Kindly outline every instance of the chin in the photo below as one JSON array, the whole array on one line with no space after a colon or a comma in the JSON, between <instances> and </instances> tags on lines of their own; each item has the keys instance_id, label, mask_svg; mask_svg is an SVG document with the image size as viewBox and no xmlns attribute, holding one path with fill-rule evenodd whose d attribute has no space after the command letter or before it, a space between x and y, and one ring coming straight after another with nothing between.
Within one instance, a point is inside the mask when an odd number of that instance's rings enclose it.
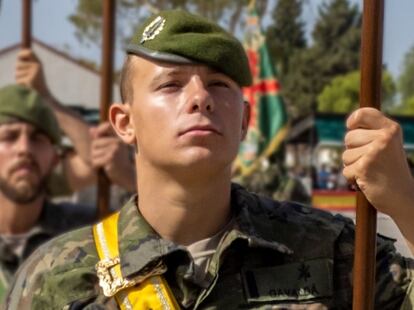
<instances>
[{"instance_id":1,"label":"chin","mask_svg":"<svg viewBox=\"0 0 414 310\"><path fill-rule=\"evenodd\" d=\"M38 179L32 179L26 178L28 179L21 179L16 182L15 185L16 188L20 188L23 190L30 190L31 188L35 188L39 186L39 182L40 183Z\"/></svg>"},{"instance_id":2,"label":"chin","mask_svg":"<svg viewBox=\"0 0 414 310\"><path fill-rule=\"evenodd\" d=\"M19 184L19 185L15 187L15 191L21 195L25 195L25 194L29 195L29 196L38 191L38 186L37 184L27 183L25 184Z\"/></svg>"},{"instance_id":3,"label":"chin","mask_svg":"<svg viewBox=\"0 0 414 310\"><path fill-rule=\"evenodd\" d=\"M230 156L224 152L214 152L208 149L202 148L197 148L199 149L194 149L189 152L185 154L177 161L181 167L192 167L192 169L213 169L218 168L222 169L227 166L231 166L231 164L234 158L233 156Z\"/></svg>"}]
</instances>

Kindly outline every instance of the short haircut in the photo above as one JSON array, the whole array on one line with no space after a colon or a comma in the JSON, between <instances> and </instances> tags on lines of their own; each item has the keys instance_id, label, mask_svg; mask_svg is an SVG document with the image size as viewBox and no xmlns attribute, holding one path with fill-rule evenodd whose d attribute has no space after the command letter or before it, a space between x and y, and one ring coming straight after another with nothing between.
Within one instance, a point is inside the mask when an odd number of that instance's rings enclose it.
<instances>
[{"instance_id":1,"label":"short haircut","mask_svg":"<svg viewBox=\"0 0 414 310\"><path fill-rule=\"evenodd\" d=\"M132 55L127 55L124 61L120 76L120 92L122 103L132 103L133 99L133 89L132 84L133 86L132 79L133 75L132 74L132 60L134 56Z\"/></svg>"}]
</instances>

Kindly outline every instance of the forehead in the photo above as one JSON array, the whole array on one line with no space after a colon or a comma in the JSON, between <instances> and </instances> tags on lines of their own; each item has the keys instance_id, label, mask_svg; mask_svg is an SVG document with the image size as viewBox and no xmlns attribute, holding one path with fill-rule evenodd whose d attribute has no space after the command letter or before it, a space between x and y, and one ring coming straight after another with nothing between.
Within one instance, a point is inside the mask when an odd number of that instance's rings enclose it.
<instances>
[{"instance_id":1,"label":"forehead","mask_svg":"<svg viewBox=\"0 0 414 310\"><path fill-rule=\"evenodd\" d=\"M0 124L0 131L22 131L35 132L39 132L39 131L36 127L29 123L19 120L13 120L3 123Z\"/></svg>"},{"instance_id":2,"label":"forehead","mask_svg":"<svg viewBox=\"0 0 414 310\"><path fill-rule=\"evenodd\" d=\"M169 75L190 74L195 72L207 74L215 74L224 76L231 80L231 78L215 69L204 64L197 63L189 64L183 64L163 62L137 56L132 56L132 62L133 76L156 77L159 75Z\"/></svg>"}]
</instances>

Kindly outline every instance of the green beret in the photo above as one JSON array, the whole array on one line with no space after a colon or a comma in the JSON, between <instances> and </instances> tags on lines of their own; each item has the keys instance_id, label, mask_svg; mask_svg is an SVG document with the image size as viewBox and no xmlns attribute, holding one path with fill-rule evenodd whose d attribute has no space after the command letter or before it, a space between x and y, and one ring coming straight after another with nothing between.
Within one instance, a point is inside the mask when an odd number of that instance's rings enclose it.
<instances>
[{"instance_id":1,"label":"green beret","mask_svg":"<svg viewBox=\"0 0 414 310\"><path fill-rule=\"evenodd\" d=\"M53 112L43 101L40 95L36 91L21 85L10 85L0 89L0 123L3 123L15 118L31 124L43 132L51 139L52 143L56 144L60 144L60 130L57 121Z\"/></svg>"},{"instance_id":2,"label":"green beret","mask_svg":"<svg viewBox=\"0 0 414 310\"><path fill-rule=\"evenodd\" d=\"M247 57L243 47L239 41L232 35L216 24L202 17L188 13L182 10L171 10L169 11L164 11L148 19L138 30L133 37L126 49L127 53L170 63L187 64L204 64L216 70L225 74L231 78L241 86L249 86L252 82L251 74Z\"/></svg>"}]
</instances>

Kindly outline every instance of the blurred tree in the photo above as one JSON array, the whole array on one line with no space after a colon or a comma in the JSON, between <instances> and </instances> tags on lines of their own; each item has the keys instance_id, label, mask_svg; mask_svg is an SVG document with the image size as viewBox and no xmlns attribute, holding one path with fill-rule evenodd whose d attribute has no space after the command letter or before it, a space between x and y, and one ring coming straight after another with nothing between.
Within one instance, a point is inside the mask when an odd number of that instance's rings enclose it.
<instances>
[{"instance_id":1,"label":"blurred tree","mask_svg":"<svg viewBox=\"0 0 414 310\"><path fill-rule=\"evenodd\" d=\"M321 93L318 97L318 112L331 113L348 113L354 110L358 107L359 101L360 77L360 71L354 71L347 74L335 77L328 85L326 85ZM396 92L396 86L390 73L384 70L382 76L382 109L384 112L388 112L392 111Z\"/></svg>"},{"instance_id":2,"label":"blurred tree","mask_svg":"<svg viewBox=\"0 0 414 310\"><path fill-rule=\"evenodd\" d=\"M402 71L398 79L398 86L399 96L400 102L389 112L394 115L413 116L414 114L414 46L412 46L405 55L402 65Z\"/></svg>"},{"instance_id":3,"label":"blurred tree","mask_svg":"<svg viewBox=\"0 0 414 310\"><path fill-rule=\"evenodd\" d=\"M414 97L414 46L405 54L403 62L403 69L401 74L398 80L398 89L401 95L401 99L403 102L410 98Z\"/></svg>"},{"instance_id":4,"label":"blurred tree","mask_svg":"<svg viewBox=\"0 0 414 310\"><path fill-rule=\"evenodd\" d=\"M357 71L345 75L339 76L335 78L326 86L318 97L318 104L317 108L318 112L333 113L348 113L354 109L358 106L359 98L360 76L359 72Z\"/></svg>"},{"instance_id":5,"label":"blurred tree","mask_svg":"<svg viewBox=\"0 0 414 310\"><path fill-rule=\"evenodd\" d=\"M313 41L312 46L293 55L290 59L290 71L283 84L285 99L289 104L292 117L296 118L313 112L316 108L317 98L323 89L335 76L340 75L356 70L359 66L360 33L361 25L361 13L356 5L351 5L348 0L333 0L329 1L325 0L319 9L319 16L312 34Z\"/></svg>"},{"instance_id":6,"label":"blurred tree","mask_svg":"<svg viewBox=\"0 0 414 310\"><path fill-rule=\"evenodd\" d=\"M413 96L406 99L399 105L392 109L390 113L394 115L409 116L414 116L414 96Z\"/></svg>"},{"instance_id":7,"label":"blurred tree","mask_svg":"<svg viewBox=\"0 0 414 310\"><path fill-rule=\"evenodd\" d=\"M392 75L389 71L385 70L383 70L382 75L382 90L381 97L382 101L381 106L381 110L385 112L386 113L390 113L395 109L396 103L397 86Z\"/></svg>"},{"instance_id":8,"label":"blurred tree","mask_svg":"<svg viewBox=\"0 0 414 310\"><path fill-rule=\"evenodd\" d=\"M288 113L292 119L295 119L312 113L314 95L319 93L318 76L319 68L315 54L316 50L313 48L309 48L304 50L298 50L289 60L289 72L283 77L282 91L282 95L286 103Z\"/></svg>"},{"instance_id":9,"label":"blurred tree","mask_svg":"<svg viewBox=\"0 0 414 310\"><path fill-rule=\"evenodd\" d=\"M304 28L305 24L301 18L303 0L279 0L274 9L272 15L274 23L267 28L266 35L267 45L273 57L282 82L284 77L289 71L289 59L293 53L306 47L306 41Z\"/></svg>"},{"instance_id":10,"label":"blurred tree","mask_svg":"<svg viewBox=\"0 0 414 310\"><path fill-rule=\"evenodd\" d=\"M236 1L230 0L211 0L207 1L203 0L117 0L117 27L116 32L121 41L129 40L130 36L140 22L151 14L155 14L161 10L176 8L182 8L202 15L212 20L216 20L225 28L234 33L244 22L242 19L243 10L249 2L249 0ZM69 17L70 22L75 26L75 33L80 42L87 44L97 44L100 46L102 15L102 0L78 0L76 12ZM256 5L260 16L266 9L268 0L256 0Z\"/></svg>"},{"instance_id":11,"label":"blurred tree","mask_svg":"<svg viewBox=\"0 0 414 310\"><path fill-rule=\"evenodd\" d=\"M101 35L98 30L101 26L102 20L101 21L102 9L102 1L98 0L90 0L88 1L78 1L78 3L75 14L69 16L69 20L76 28L75 34L81 43L84 43L90 41L95 42L99 42Z\"/></svg>"}]
</instances>

